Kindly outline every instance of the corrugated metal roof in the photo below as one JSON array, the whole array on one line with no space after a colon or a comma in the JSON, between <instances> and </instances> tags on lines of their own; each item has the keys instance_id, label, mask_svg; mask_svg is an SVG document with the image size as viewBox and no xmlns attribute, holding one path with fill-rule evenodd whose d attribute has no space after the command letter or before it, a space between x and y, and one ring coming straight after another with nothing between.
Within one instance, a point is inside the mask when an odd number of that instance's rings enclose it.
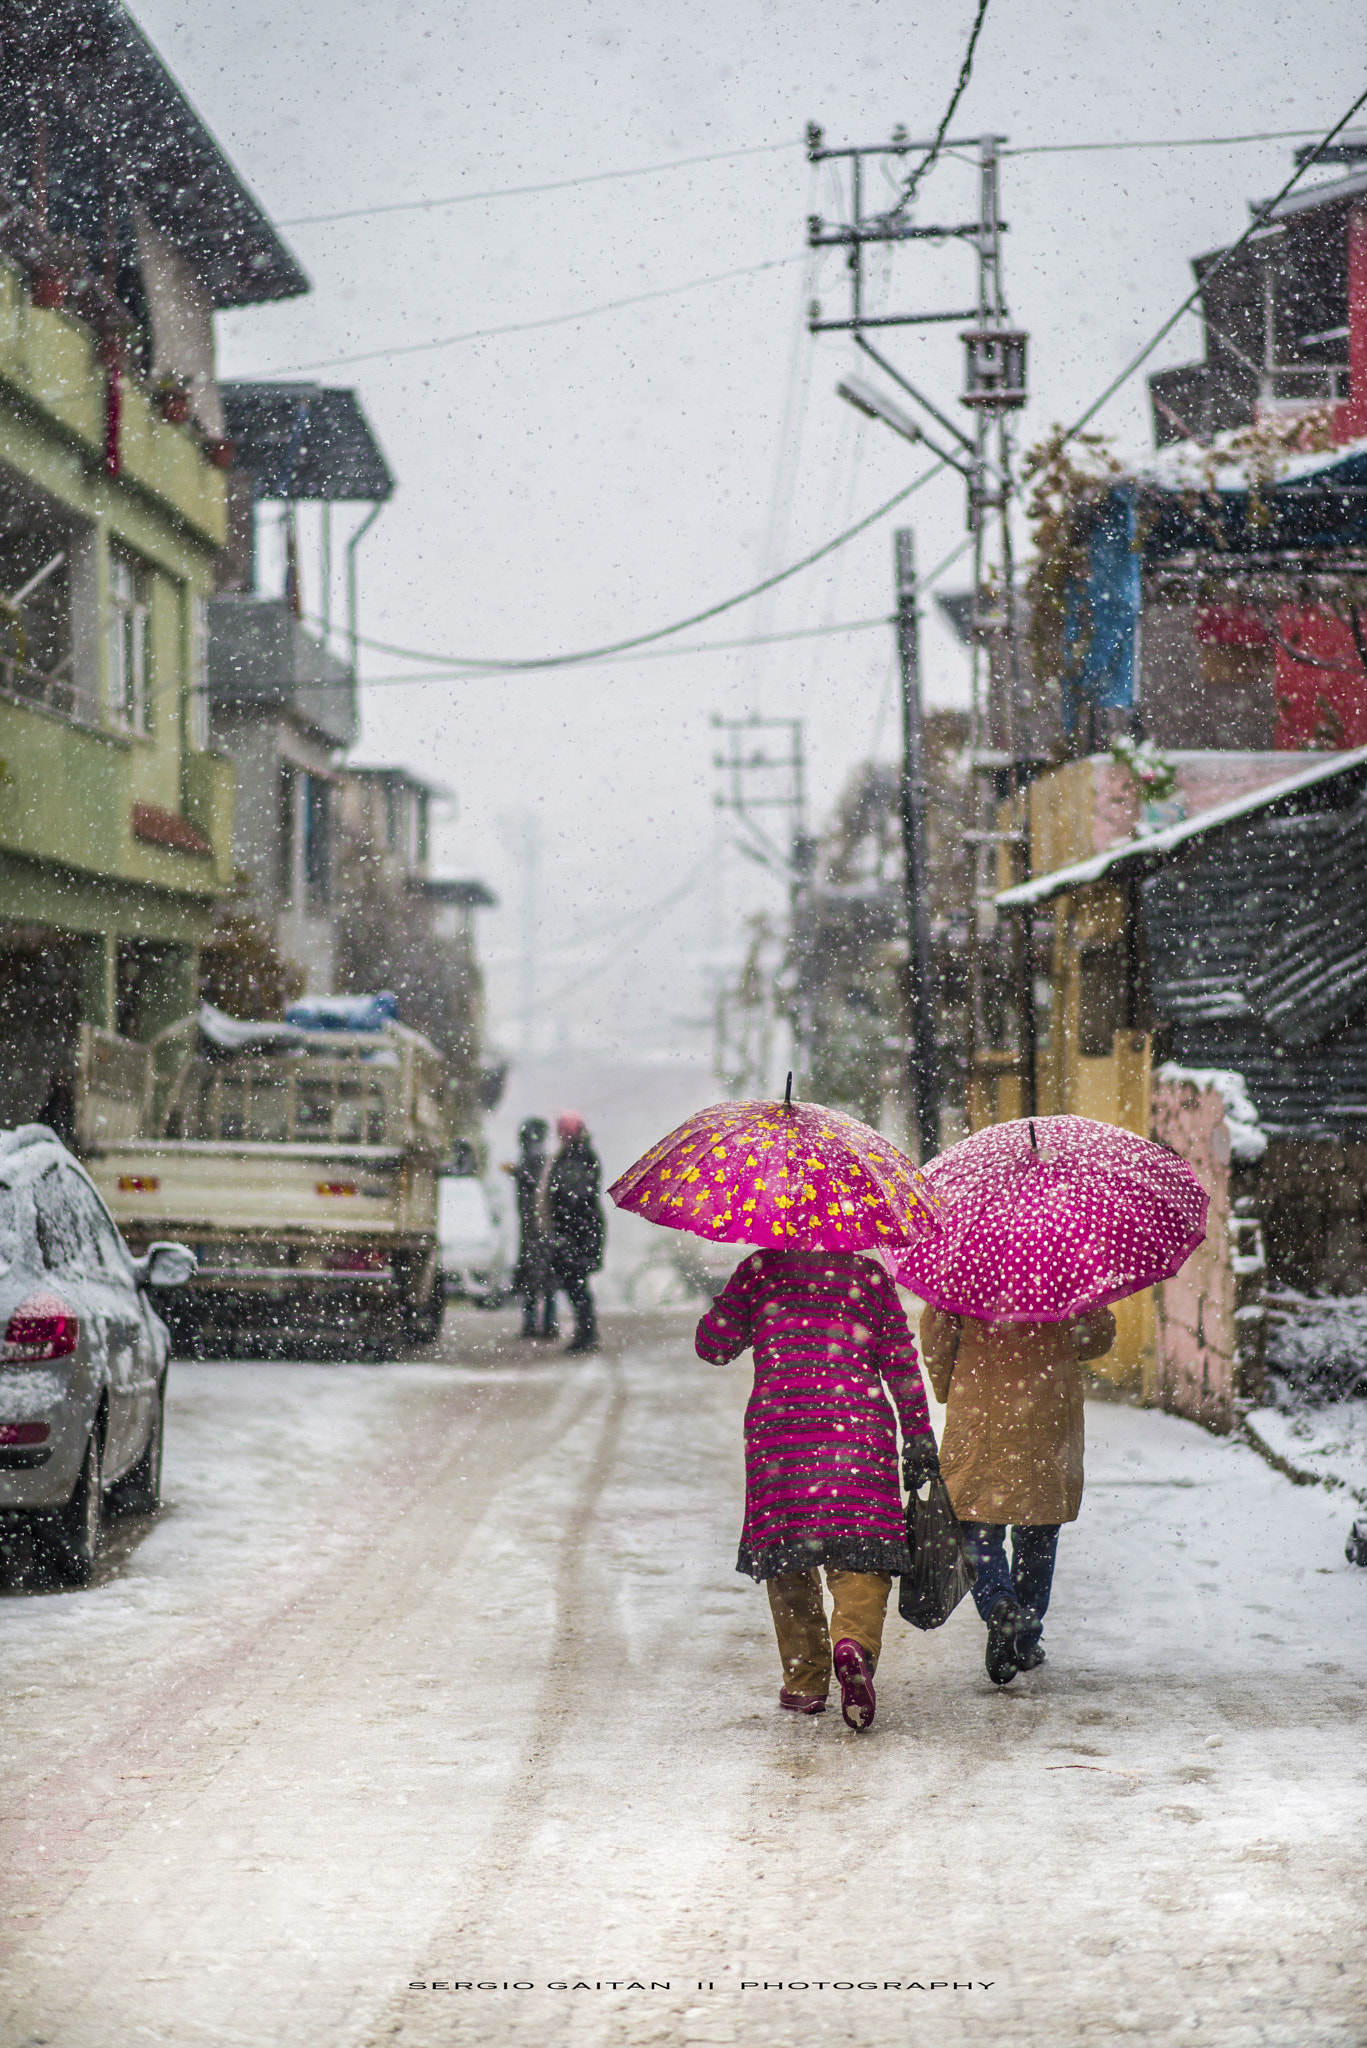
<instances>
[{"instance_id":1,"label":"corrugated metal roof","mask_svg":"<svg viewBox=\"0 0 1367 2048\"><path fill-rule=\"evenodd\" d=\"M1017 909L1038 905L1069 891L1134 870L1155 867L1188 843L1254 817L1337 778L1367 767L1367 746L1341 753L1316 757L1315 764L1278 783L1250 793L1179 824L1124 841L1088 859L1039 876L996 895L998 909Z\"/></svg>"},{"instance_id":2,"label":"corrugated metal roof","mask_svg":"<svg viewBox=\"0 0 1367 2048\"><path fill-rule=\"evenodd\" d=\"M1257 817L1243 831L1194 840L1143 882L1142 899L1153 1013L1173 1031L1173 1056L1182 1064L1240 1071L1264 1124L1273 1129L1361 1134L1367 1109L1367 970L1335 919L1361 886L1363 849L1367 841L1367 807L1361 798L1351 809L1291 818ZM1332 963L1323 952L1326 933L1345 940ZM1354 929L1367 925L1367 911L1353 910Z\"/></svg>"},{"instance_id":3,"label":"corrugated metal roof","mask_svg":"<svg viewBox=\"0 0 1367 2048\"><path fill-rule=\"evenodd\" d=\"M1294 907L1245 977L1246 998L1274 1037L1285 1046L1296 1047L1318 1043L1360 1009L1367 995L1367 811L1360 802L1351 814L1323 818L1272 821L1260 836L1275 853L1278 827L1289 851L1295 830L1303 888L1297 890Z\"/></svg>"}]
</instances>

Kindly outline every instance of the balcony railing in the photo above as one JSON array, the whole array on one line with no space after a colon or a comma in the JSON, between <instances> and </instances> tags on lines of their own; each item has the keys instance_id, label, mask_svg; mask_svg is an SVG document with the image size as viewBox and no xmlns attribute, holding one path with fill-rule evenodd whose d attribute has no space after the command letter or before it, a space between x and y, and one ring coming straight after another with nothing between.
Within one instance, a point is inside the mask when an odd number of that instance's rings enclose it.
<instances>
[{"instance_id":1,"label":"balcony railing","mask_svg":"<svg viewBox=\"0 0 1367 2048\"><path fill-rule=\"evenodd\" d=\"M50 714L77 724L98 727L101 722L98 703L72 681L70 656L51 671L44 671L5 655L0 655L0 700L44 710Z\"/></svg>"}]
</instances>

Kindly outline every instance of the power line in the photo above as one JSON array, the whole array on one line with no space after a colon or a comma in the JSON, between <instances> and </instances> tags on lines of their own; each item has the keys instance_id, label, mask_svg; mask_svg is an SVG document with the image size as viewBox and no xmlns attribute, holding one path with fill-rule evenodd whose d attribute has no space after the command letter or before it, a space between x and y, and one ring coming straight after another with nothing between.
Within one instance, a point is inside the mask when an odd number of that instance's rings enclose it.
<instances>
[{"instance_id":1,"label":"power line","mask_svg":"<svg viewBox=\"0 0 1367 2048\"><path fill-rule=\"evenodd\" d=\"M388 643L357 634L357 644L404 659L423 662L450 669L479 671L488 674L553 669L584 664L638 649L721 615L815 564L878 522L948 466L942 459L859 521L796 562L737 595L662 628L599 647L560 655L513 660L442 655Z\"/></svg>"},{"instance_id":2,"label":"power line","mask_svg":"<svg viewBox=\"0 0 1367 2048\"><path fill-rule=\"evenodd\" d=\"M645 649L576 664L584 668L599 667L720 652L863 631L895 623L894 615L882 615L865 619L706 642ZM428 672L358 677L358 686L367 688L478 680L497 672L477 667L436 668ZM231 704L245 700L208 683L193 686L187 693L209 695L216 704ZM315 615L305 614L301 623L322 628L324 622ZM344 681L303 686L321 690L344 687ZM294 686L295 678L283 678L278 687ZM967 541L955 550L954 560L967 550ZM253 683L252 692L260 692L261 683ZM922 587L927 587L933 578L927 576Z\"/></svg>"},{"instance_id":3,"label":"power line","mask_svg":"<svg viewBox=\"0 0 1367 2048\"><path fill-rule=\"evenodd\" d=\"M1213 147L1300 139L1321 134L1318 128L1285 131L1268 131L1233 135L1159 139L1034 145L1001 149L1002 157L1035 156L1049 154L1103 152Z\"/></svg>"},{"instance_id":4,"label":"power line","mask_svg":"<svg viewBox=\"0 0 1367 2048\"><path fill-rule=\"evenodd\" d=\"M970 80L976 47L986 14L988 0L978 0L977 10L955 88L928 151L910 175L889 217L893 218L909 205L923 177L933 166L940 154L949 125Z\"/></svg>"},{"instance_id":5,"label":"power line","mask_svg":"<svg viewBox=\"0 0 1367 2048\"><path fill-rule=\"evenodd\" d=\"M553 181L398 202L381 203L318 215L295 217L277 223L286 229L410 211L424 211L509 197L549 193L602 182L659 175L676 169L775 152L800 146L793 139L780 142L692 156L651 165L584 174Z\"/></svg>"},{"instance_id":6,"label":"power line","mask_svg":"<svg viewBox=\"0 0 1367 2048\"><path fill-rule=\"evenodd\" d=\"M653 659L670 659L855 633L895 624L897 616L889 614L856 620L663 648L659 647L579 661L575 665L583 668L619 665ZM476 667L437 668L428 673L389 675L357 678L359 686L365 689L481 679L497 671ZM934 569L918 579L917 594L931 588L972 546L972 536L960 541ZM235 701L232 696L212 691L215 702ZM322 626L322 620L307 614L303 623ZM360 643L369 646L382 646L358 635ZM322 684L321 688L338 686Z\"/></svg>"},{"instance_id":7,"label":"power line","mask_svg":"<svg viewBox=\"0 0 1367 2048\"><path fill-rule=\"evenodd\" d=\"M1363 90L1337 123L1324 134L1316 147L1296 169L1277 194L1260 209L1237 240L1209 266L1198 283L1151 339L1076 420L1063 437L1060 446L1064 446L1076 436L1153 352L1182 318L1200 299L1208 283L1265 225L1270 216L1353 117L1367 102L1367 90Z\"/></svg>"},{"instance_id":8,"label":"power line","mask_svg":"<svg viewBox=\"0 0 1367 2048\"><path fill-rule=\"evenodd\" d=\"M657 164L582 174L560 180L368 205L316 215L289 217L277 223L281 228L297 228L408 212L427 211L518 196L533 196L605 182L659 175L682 168L739 159L798 147L796 140L785 141L669 160ZM1319 134L1317 127L1292 130L1243 133L1237 135L1020 146L1001 150L1004 157L1083 152L1225 146L1284 140L1297 140Z\"/></svg>"},{"instance_id":9,"label":"power line","mask_svg":"<svg viewBox=\"0 0 1367 2048\"><path fill-rule=\"evenodd\" d=\"M588 318L711 285L753 275L805 260L806 251L638 294L625 298L573 311L417 343L396 345L293 366L270 374L300 374L366 362L440 350L476 340L514 334L578 322Z\"/></svg>"}]
</instances>

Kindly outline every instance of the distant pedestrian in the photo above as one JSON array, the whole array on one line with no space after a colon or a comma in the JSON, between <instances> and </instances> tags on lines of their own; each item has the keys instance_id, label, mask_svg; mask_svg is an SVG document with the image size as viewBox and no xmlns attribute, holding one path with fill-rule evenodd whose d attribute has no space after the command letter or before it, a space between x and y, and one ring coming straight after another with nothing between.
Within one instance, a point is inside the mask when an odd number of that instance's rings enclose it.
<instances>
[{"instance_id":1,"label":"distant pedestrian","mask_svg":"<svg viewBox=\"0 0 1367 2048\"><path fill-rule=\"evenodd\" d=\"M1105 1307L1066 1321L980 1321L927 1307L920 1322L923 1350L936 1396L947 1408L941 1458L941 1471L978 1572L973 1597L988 1630L985 1667L994 1684L1002 1685L1045 1662L1041 1628L1049 1604L1060 1526L1077 1518L1083 1491L1083 1362L1109 1350L1116 1336L1115 1318ZM1008 1525L1013 1539L1010 1563L1005 1548Z\"/></svg>"},{"instance_id":2,"label":"distant pedestrian","mask_svg":"<svg viewBox=\"0 0 1367 2048\"><path fill-rule=\"evenodd\" d=\"M601 1197L601 1166L584 1121L576 1112L563 1112L556 1122L560 1146L546 1172L541 1208L544 1226L548 1233L556 1281L564 1291L575 1315L574 1335L566 1350L571 1353L593 1352L600 1347L596 1311L588 1277L602 1267L607 1223Z\"/></svg>"},{"instance_id":3,"label":"distant pedestrian","mask_svg":"<svg viewBox=\"0 0 1367 2048\"><path fill-rule=\"evenodd\" d=\"M540 1117L525 1118L518 1131L520 1151L518 1161L503 1168L514 1180L519 1226L519 1249L510 1289L523 1300L523 1320L520 1334L523 1340L552 1339L559 1335L556 1314L556 1278L541 1214L540 1198L547 1165L548 1123Z\"/></svg>"},{"instance_id":4,"label":"distant pedestrian","mask_svg":"<svg viewBox=\"0 0 1367 2048\"><path fill-rule=\"evenodd\" d=\"M908 1483L938 1466L917 1354L894 1285L874 1258L847 1251L763 1250L743 1260L696 1330L696 1350L707 1361L724 1365L753 1344L756 1380L745 1417L746 1513L736 1569L766 1584L784 1673L779 1706L806 1715L824 1712L834 1664L846 1724L867 1729L875 1715L874 1675L893 1576L911 1569L897 1468L895 1415L883 1390L887 1385L902 1431ZM821 1567L834 1605L828 1627L821 1588Z\"/></svg>"}]
</instances>

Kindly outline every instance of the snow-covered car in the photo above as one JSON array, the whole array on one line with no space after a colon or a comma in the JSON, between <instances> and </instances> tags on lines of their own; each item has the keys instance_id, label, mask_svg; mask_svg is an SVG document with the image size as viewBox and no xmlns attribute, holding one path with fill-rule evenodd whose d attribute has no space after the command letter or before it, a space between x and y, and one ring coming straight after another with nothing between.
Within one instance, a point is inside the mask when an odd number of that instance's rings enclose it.
<instances>
[{"instance_id":1,"label":"snow-covered car","mask_svg":"<svg viewBox=\"0 0 1367 2048\"><path fill-rule=\"evenodd\" d=\"M50 1129L29 1124L0 1135L0 1518L28 1521L51 1570L66 1584L88 1584L99 1548L102 1509L150 1513L159 1503L168 1345L167 1329L148 1299L150 1291L184 1283L195 1271L195 1255L183 1244L157 1243L135 1261L89 1177Z\"/></svg>"},{"instance_id":2,"label":"snow-covered car","mask_svg":"<svg viewBox=\"0 0 1367 2048\"><path fill-rule=\"evenodd\" d=\"M488 1188L474 1175L442 1175L438 1183L438 1241L443 1284L447 1296L493 1307L506 1297L510 1271L501 1216Z\"/></svg>"}]
</instances>

